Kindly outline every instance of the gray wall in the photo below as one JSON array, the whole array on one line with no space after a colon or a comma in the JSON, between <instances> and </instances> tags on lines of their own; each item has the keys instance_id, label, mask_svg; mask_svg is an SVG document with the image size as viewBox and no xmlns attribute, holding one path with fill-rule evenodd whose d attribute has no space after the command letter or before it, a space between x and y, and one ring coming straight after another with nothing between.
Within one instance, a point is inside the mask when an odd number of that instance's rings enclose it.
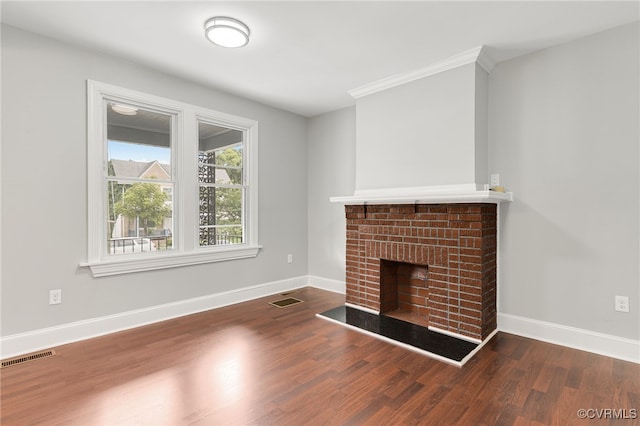
<instances>
[{"instance_id":1,"label":"gray wall","mask_svg":"<svg viewBox=\"0 0 640 426\"><path fill-rule=\"evenodd\" d=\"M500 172L502 182L514 193L515 201L502 209L500 252L500 312L635 339L640 337L639 254L639 92L639 45L638 22L498 64L490 76L490 119L489 124L490 170ZM614 312L614 295L630 296L631 313Z\"/></svg>"},{"instance_id":2,"label":"gray wall","mask_svg":"<svg viewBox=\"0 0 640 426\"><path fill-rule=\"evenodd\" d=\"M355 108L351 107L311 118L308 125L308 179L309 183L308 202L309 274L315 276L341 281L345 280L346 223L345 219L344 206L328 202L330 196L353 195L355 175Z\"/></svg>"},{"instance_id":3,"label":"gray wall","mask_svg":"<svg viewBox=\"0 0 640 426\"><path fill-rule=\"evenodd\" d=\"M2 32L2 329L2 336L149 307L307 274L307 127L305 118L200 86L135 64L71 46L3 25ZM92 79L252 119L259 121L259 241L264 247L256 258L94 279L88 269L77 266L86 260L87 233L86 160L86 79ZM48 306L49 289L63 289L63 304ZM294 264L287 264L287 253L294 254Z\"/></svg>"}]
</instances>

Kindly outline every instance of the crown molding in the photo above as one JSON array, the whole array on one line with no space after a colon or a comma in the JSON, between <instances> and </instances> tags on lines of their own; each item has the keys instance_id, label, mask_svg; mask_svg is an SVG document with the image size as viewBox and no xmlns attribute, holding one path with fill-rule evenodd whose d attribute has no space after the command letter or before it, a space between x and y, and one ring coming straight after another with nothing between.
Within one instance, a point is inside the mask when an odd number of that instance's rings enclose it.
<instances>
[{"instance_id":1,"label":"crown molding","mask_svg":"<svg viewBox=\"0 0 640 426\"><path fill-rule=\"evenodd\" d=\"M476 61L488 74L492 71L496 65L496 61L488 55L484 46L480 46L480 51L476 60Z\"/></svg>"},{"instance_id":2,"label":"crown molding","mask_svg":"<svg viewBox=\"0 0 640 426\"><path fill-rule=\"evenodd\" d=\"M476 62L489 74L495 66L495 62L489 57L485 51L484 46L480 46L453 56L424 68L388 77L348 91L351 96L356 99L384 90L426 77L449 70L465 65Z\"/></svg>"}]
</instances>

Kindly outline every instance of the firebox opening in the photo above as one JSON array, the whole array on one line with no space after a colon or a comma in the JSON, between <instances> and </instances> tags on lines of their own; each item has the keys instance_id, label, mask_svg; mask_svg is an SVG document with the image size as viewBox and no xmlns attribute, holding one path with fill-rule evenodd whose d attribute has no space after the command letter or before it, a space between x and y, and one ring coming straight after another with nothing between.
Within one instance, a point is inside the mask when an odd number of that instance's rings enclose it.
<instances>
[{"instance_id":1,"label":"firebox opening","mask_svg":"<svg viewBox=\"0 0 640 426\"><path fill-rule=\"evenodd\" d=\"M428 275L428 266L380 259L380 313L384 315L409 322L426 327L429 327L428 308L429 291L427 279Z\"/></svg>"}]
</instances>

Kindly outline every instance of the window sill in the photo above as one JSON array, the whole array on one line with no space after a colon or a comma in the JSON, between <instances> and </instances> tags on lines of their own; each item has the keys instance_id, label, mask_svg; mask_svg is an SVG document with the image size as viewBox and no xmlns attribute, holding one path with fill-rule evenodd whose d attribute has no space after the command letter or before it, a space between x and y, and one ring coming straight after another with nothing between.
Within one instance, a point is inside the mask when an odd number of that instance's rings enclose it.
<instances>
[{"instance_id":1,"label":"window sill","mask_svg":"<svg viewBox=\"0 0 640 426\"><path fill-rule=\"evenodd\" d=\"M178 267L246 258L256 257L261 246L241 246L222 250L186 253L176 253L157 255L99 261L94 261L80 264L81 267L89 267L94 277L100 277Z\"/></svg>"}]
</instances>

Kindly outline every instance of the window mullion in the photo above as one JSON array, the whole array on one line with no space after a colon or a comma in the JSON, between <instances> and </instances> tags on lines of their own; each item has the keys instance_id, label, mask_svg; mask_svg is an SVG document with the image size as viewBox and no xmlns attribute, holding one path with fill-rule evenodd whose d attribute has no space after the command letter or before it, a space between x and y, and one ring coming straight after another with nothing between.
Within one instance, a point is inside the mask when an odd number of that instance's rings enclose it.
<instances>
[{"instance_id":1,"label":"window mullion","mask_svg":"<svg viewBox=\"0 0 640 426\"><path fill-rule=\"evenodd\" d=\"M181 156L181 164L182 166L180 178L182 199L181 197L181 223L183 227L183 246L184 250L191 251L198 247L198 184L197 180L198 172L198 160L197 162L198 142L197 121L194 113L187 109L184 115L182 132L183 134Z\"/></svg>"}]
</instances>

